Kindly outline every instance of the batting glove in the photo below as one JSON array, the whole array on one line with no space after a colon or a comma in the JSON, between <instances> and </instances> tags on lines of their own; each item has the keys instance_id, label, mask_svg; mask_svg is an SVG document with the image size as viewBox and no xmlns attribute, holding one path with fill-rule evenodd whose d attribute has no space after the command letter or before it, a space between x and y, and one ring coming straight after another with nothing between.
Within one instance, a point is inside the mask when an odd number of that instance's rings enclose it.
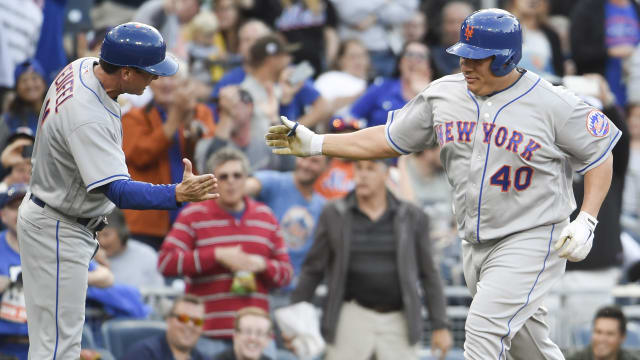
<instances>
[{"instance_id":1,"label":"batting glove","mask_svg":"<svg viewBox=\"0 0 640 360\"><path fill-rule=\"evenodd\" d=\"M575 262L583 260L589 253L592 247L595 228L598 222L594 217L585 212L581 211L575 220L565 227L562 232L554 247L560 257L566 258L570 261Z\"/></svg>"},{"instance_id":2,"label":"batting glove","mask_svg":"<svg viewBox=\"0 0 640 360\"><path fill-rule=\"evenodd\" d=\"M273 148L272 152L276 154L286 155L307 156L322 155L322 144L324 139L324 135L319 135L310 130L303 125L289 120L284 116L280 116L282 124L270 127L265 137L267 145Z\"/></svg>"}]
</instances>

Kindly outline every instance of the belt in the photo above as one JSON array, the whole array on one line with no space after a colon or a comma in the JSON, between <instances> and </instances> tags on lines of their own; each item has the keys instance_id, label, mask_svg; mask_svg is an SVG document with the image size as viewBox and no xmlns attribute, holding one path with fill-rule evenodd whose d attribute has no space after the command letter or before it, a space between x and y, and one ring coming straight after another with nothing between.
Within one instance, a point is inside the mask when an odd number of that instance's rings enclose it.
<instances>
[{"instance_id":1,"label":"belt","mask_svg":"<svg viewBox=\"0 0 640 360\"><path fill-rule=\"evenodd\" d=\"M45 202L33 194L31 194L30 199L33 203L42 208L44 208L47 206ZM81 225L87 227L92 220L94 219L90 218L82 218L78 217L77 219L76 217L76 222ZM92 230L95 232L102 230L105 226L106 225L102 220L96 227L96 228Z\"/></svg>"},{"instance_id":2,"label":"belt","mask_svg":"<svg viewBox=\"0 0 640 360\"><path fill-rule=\"evenodd\" d=\"M380 305L368 304L366 305L359 301L354 299L355 302L362 307L379 313L384 313L397 312L402 310L402 307L395 306L389 305Z\"/></svg>"}]
</instances>

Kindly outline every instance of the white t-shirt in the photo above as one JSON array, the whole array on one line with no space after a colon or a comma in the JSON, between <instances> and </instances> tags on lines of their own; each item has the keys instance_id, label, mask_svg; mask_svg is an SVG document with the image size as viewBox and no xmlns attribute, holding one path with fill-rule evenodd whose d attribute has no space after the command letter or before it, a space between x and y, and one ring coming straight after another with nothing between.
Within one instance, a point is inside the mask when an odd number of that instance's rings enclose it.
<instances>
[{"instance_id":1,"label":"white t-shirt","mask_svg":"<svg viewBox=\"0 0 640 360\"><path fill-rule=\"evenodd\" d=\"M118 284L130 285L138 288L143 287L163 287L165 284L162 276L157 269L157 254L151 247L141 242L130 239L127 243L126 249L120 254L109 258L110 264L110 268L114 275L115 281Z\"/></svg>"},{"instance_id":2,"label":"white t-shirt","mask_svg":"<svg viewBox=\"0 0 640 360\"><path fill-rule=\"evenodd\" d=\"M345 72L339 71L329 71L319 76L314 83L315 88L320 92L321 96L329 101L332 101L337 98L357 95L362 93L366 90L367 84L365 80ZM350 106L346 106L336 111L336 115L348 115Z\"/></svg>"}]
</instances>

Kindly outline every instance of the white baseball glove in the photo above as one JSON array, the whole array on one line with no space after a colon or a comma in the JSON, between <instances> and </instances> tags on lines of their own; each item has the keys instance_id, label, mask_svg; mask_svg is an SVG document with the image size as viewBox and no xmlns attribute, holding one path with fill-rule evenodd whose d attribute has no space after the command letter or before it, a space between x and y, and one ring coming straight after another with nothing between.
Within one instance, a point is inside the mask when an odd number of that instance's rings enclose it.
<instances>
[{"instance_id":1,"label":"white baseball glove","mask_svg":"<svg viewBox=\"0 0 640 360\"><path fill-rule=\"evenodd\" d=\"M273 148L272 152L276 154L286 155L307 156L322 155L322 144L324 139L324 135L319 135L310 130L303 125L289 120L284 116L280 116L282 124L270 127L265 137L267 145Z\"/></svg>"},{"instance_id":2,"label":"white baseball glove","mask_svg":"<svg viewBox=\"0 0 640 360\"><path fill-rule=\"evenodd\" d=\"M574 221L565 227L562 232L554 247L559 252L558 256L566 258L570 261L575 262L583 260L589 253L592 247L595 228L598 222L594 217L585 212L581 211Z\"/></svg>"}]
</instances>

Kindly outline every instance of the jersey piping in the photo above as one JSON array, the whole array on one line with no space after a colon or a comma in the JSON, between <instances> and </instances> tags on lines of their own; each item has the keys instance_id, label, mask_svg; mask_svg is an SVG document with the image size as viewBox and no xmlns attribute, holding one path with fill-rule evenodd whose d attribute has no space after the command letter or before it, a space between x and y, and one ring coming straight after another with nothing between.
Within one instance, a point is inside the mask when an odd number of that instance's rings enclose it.
<instances>
[{"instance_id":1,"label":"jersey piping","mask_svg":"<svg viewBox=\"0 0 640 360\"><path fill-rule=\"evenodd\" d=\"M112 115L119 119L120 119L120 116L116 115L116 114L107 108L98 95L95 91L86 85L82 77L81 71L85 61L89 60L91 59L86 59L84 60L83 60L79 67L78 72L79 70L78 76L82 85L92 93L94 94L100 103L105 109L108 112Z\"/></svg>"},{"instance_id":2,"label":"jersey piping","mask_svg":"<svg viewBox=\"0 0 640 360\"><path fill-rule=\"evenodd\" d=\"M594 161L589 164L585 167L581 169L576 171L577 173L582 174L590 167L595 164L599 162L606 154L608 154L611 149L612 145L616 142L618 138L621 134L621 132L618 128L618 130L605 151Z\"/></svg>"},{"instance_id":3,"label":"jersey piping","mask_svg":"<svg viewBox=\"0 0 640 360\"><path fill-rule=\"evenodd\" d=\"M478 203L477 220L476 239L479 244L480 241L480 236L479 231L480 225L482 196L483 186L485 178L488 160L489 152L490 154L491 142L487 146L487 152L485 157L485 161L480 185L479 198ZM492 124L494 124L501 111L508 106L521 98L526 95L530 92L537 86L541 79L542 78L538 77L537 81L525 92L501 107L497 112L493 119ZM471 96L469 90L467 90L470 96Z\"/></svg>"}]
</instances>

